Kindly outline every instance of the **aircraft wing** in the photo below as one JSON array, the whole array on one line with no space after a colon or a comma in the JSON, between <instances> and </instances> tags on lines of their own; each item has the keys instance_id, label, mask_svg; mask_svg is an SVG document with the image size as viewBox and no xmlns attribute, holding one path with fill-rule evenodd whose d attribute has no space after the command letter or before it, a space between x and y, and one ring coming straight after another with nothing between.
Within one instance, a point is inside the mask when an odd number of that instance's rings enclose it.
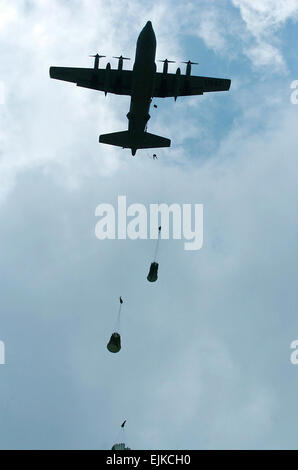
<instances>
[{"instance_id":1,"label":"aircraft wing","mask_svg":"<svg viewBox=\"0 0 298 470\"><path fill-rule=\"evenodd\" d=\"M231 80L227 79L187 75L180 75L168 73L169 74L157 73L155 75L155 81L153 97L173 97L180 96L201 95L206 92L222 91L226 91L230 89Z\"/></svg>"},{"instance_id":2,"label":"aircraft wing","mask_svg":"<svg viewBox=\"0 0 298 470\"><path fill-rule=\"evenodd\" d=\"M111 70L104 69L84 68L62 67L50 67L50 77L60 80L72 82L79 86L121 95L131 95L132 83L132 72L127 70L109 69Z\"/></svg>"}]
</instances>

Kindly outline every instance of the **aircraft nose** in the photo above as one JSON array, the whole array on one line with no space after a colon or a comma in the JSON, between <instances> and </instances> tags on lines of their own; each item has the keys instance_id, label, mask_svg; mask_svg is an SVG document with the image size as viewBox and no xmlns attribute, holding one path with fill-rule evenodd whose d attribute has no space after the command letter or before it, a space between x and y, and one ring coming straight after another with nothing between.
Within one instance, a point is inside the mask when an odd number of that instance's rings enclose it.
<instances>
[{"instance_id":1,"label":"aircraft nose","mask_svg":"<svg viewBox=\"0 0 298 470\"><path fill-rule=\"evenodd\" d=\"M144 44L155 44L156 46L156 40L154 31L152 25L151 21L147 21L147 22L140 33L138 40L139 41L140 41Z\"/></svg>"}]
</instances>

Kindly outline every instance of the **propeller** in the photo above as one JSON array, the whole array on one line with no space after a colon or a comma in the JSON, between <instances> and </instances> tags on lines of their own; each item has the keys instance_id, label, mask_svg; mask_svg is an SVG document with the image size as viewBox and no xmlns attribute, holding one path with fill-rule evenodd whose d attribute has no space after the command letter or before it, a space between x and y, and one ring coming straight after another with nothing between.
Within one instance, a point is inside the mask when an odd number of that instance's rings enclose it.
<instances>
[{"instance_id":1,"label":"propeller","mask_svg":"<svg viewBox=\"0 0 298 470\"><path fill-rule=\"evenodd\" d=\"M119 60L118 66L118 70L122 70L123 65L123 61L125 60L129 60L131 59L127 57L123 57L122 55L120 56L113 56L113 58L115 58Z\"/></svg>"},{"instance_id":2,"label":"propeller","mask_svg":"<svg viewBox=\"0 0 298 470\"><path fill-rule=\"evenodd\" d=\"M164 64L163 69L163 73L166 74L168 70L168 64L170 63L174 63L176 62L171 60L165 59L163 60L158 60L158 62L163 62Z\"/></svg>"},{"instance_id":3,"label":"propeller","mask_svg":"<svg viewBox=\"0 0 298 470\"><path fill-rule=\"evenodd\" d=\"M198 63L194 62L193 63L190 59L189 61L184 61L181 63L187 64L186 71L186 75L190 75L191 71L191 65L198 65Z\"/></svg>"},{"instance_id":4,"label":"propeller","mask_svg":"<svg viewBox=\"0 0 298 470\"><path fill-rule=\"evenodd\" d=\"M122 55L120 56L114 56L112 57L118 59L123 60L130 60L130 58L124 57Z\"/></svg>"},{"instance_id":5,"label":"propeller","mask_svg":"<svg viewBox=\"0 0 298 470\"><path fill-rule=\"evenodd\" d=\"M97 69L98 69L99 63L99 59L103 57L107 57L104 55L99 55L98 53L94 55L89 55L89 57L94 57L95 59L94 64L94 68Z\"/></svg>"},{"instance_id":6,"label":"propeller","mask_svg":"<svg viewBox=\"0 0 298 470\"><path fill-rule=\"evenodd\" d=\"M89 57L95 57L99 58L106 57L105 55L99 55L98 53L94 55L89 55Z\"/></svg>"}]
</instances>

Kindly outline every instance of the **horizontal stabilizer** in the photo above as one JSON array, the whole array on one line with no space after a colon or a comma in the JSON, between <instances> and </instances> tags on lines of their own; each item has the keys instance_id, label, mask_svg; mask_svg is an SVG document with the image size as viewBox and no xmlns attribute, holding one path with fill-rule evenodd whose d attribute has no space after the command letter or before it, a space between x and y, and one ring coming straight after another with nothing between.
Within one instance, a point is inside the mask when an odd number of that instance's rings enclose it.
<instances>
[{"instance_id":1,"label":"horizontal stabilizer","mask_svg":"<svg viewBox=\"0 0 298 470\"><path fill-rule=\"evenodd\" d=\"M141 136L137 138L128 131L122 131L113 133L100 135L99 142L122 147L124 148L139 149L151 148L170 147L171 143L170 139L159 136L146 132Z\"/></svg>"},{"instance_id":2,"label":"horizontal stabilizer","mask_svg":"<svg viewBox=\"0 0 298 470\"><path fill-rule=\"evenodd\" d=\"M99 142L111 145L118 146L126 148L130 148L130 140L131 142L130 136L128 131L123 131L119 132L116 132L107 134L103 134L99 136Z\"/></svg>"},{"instance_id":3,"label":"horizontal stabilizer","mask_svg":"<svg viewBox=\"0 0 298 470\"><path fill-rule=\"evenodd\" d=\"M142 144L137 148L155 148L166 147L170 147L171 143L171 139L166 138L156 135L147 132L145 133L144 134L144 138Z\"/></svg>"}]
</instances>

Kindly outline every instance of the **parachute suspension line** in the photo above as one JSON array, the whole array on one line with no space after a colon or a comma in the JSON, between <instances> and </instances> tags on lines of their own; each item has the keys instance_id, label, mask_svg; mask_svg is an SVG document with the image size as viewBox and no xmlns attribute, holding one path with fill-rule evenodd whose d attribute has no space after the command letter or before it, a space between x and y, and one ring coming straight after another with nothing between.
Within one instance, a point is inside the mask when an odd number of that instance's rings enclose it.
<instances>
[{"instance_id":1,"label":"parachute suspension line","mask_svg":"<svg viewBox=\"0 0 298 470\"><path fill-rule=\"evenodd\" d=\"M120 302L117 316L114 329L114 332L120 332L120 324L121 316L121 312L123 301L122 297L120 296L119 300Z\"/></svg>"},{"instance_id":2,"label":"parachute suspension line","mask_svg":"<svg viewBox=\"0 0 298 470\"><path fill-rule=\"evenodd\" d=\"M120 429L121 430L118 430L116 437L114 440L116 442L123 442L123 438L124 439L126 433L125 432L125 428L126 420L121 424Z\"/></svg>"},{"instance_id":3,"label":"parachute suspension line","mask_svg":"<svg viewBox=\"0 0 298 470\"><path fill-rule=\"evenodd\" d=\"M157 257L158 253L159 244L161 233L161 226L159 226L158 231L158 237L156 243L154 255L153 261L156 262Z\"/></svg>"}]
</instances>

